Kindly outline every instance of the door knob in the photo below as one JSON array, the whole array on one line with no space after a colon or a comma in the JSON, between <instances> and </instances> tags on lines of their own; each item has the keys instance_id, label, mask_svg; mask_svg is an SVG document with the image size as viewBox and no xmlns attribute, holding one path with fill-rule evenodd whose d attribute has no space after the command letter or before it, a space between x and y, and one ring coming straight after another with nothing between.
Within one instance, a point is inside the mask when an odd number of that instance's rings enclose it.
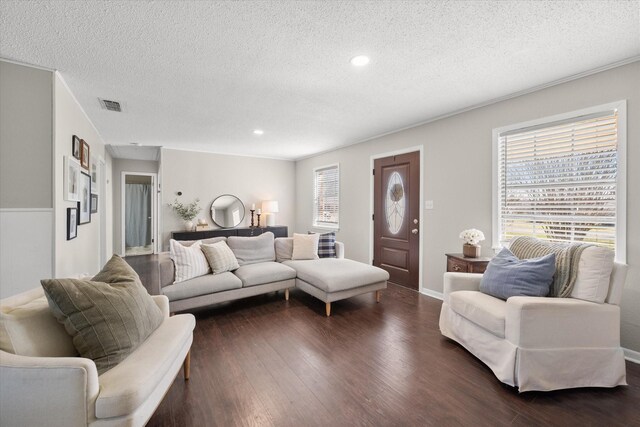
<instances>
[{"instance_id":1,"label":"door knob","mask_svg":"<svg viewBox=\"0 0 640 427\"><path fill-rule=\"evenodd\" d=\"M413 234L418 234L418 229L416 228L411 231Z\"/></svg>"}]
</instances>

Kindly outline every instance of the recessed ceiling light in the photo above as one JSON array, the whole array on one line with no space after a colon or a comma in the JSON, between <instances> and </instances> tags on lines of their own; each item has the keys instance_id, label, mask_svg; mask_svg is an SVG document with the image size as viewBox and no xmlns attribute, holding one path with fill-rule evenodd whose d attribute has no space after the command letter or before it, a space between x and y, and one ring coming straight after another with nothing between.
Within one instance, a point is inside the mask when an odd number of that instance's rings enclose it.
<instances>
[{"instance_id":1,"label":"recessed ceiling light","mask_svg":"<svg viewBox=\"0 0 640 427\"><path fill-rule=\"evenodd\" d=\"M265 132L261 129L254 129L253 132L254 135L263 135L264 133Z\"/></svg>"},{"instance_id":2,"label":"recessed ceiling light","mask_svg":"<svg viewBox=\"0 0 640 427\"><path fill-rule=\"evenodd\" d=\"M350 61L353 66L357 66L359 67L367 65L370 61L369 57L365 55L360 55L353 57Z\"/></svg>"}]
</instances>

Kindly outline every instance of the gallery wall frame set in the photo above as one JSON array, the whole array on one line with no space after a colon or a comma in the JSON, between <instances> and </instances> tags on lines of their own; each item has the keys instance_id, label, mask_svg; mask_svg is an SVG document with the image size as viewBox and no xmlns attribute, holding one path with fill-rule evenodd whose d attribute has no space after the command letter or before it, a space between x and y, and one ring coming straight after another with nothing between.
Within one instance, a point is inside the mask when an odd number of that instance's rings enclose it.
<instances>
[{"instance_id":1,"label":"gallery wall frame set","mask_svg":"<svg viewBox=\"0 0 640 427\"><path fill-rule=\"evenodd\" d=\"M67 208L67 216L66 220L67 228L67 240L71 240L77 238L78 215L78 211L76 207Z\"/></svg>"}]
</instances>

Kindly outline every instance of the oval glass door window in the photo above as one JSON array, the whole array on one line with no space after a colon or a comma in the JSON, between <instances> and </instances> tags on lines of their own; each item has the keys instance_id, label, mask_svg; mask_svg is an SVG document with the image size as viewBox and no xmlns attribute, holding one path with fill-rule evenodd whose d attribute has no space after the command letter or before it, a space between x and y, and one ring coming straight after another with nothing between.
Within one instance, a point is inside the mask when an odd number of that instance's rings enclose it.
<instances>
[{"instance_id":1,"label":"oval glass door window","mask_svg":"<svg viewBox=\"0 0 640 427\"><path fill-rule=\"evenodd\" d=\"M397 234L402 227L405 214L405 194L403 182L401 175L397 172L393 172L388 181L385 202L385 209L388 228L392 234Z\"/></svg>"}]
</instances>

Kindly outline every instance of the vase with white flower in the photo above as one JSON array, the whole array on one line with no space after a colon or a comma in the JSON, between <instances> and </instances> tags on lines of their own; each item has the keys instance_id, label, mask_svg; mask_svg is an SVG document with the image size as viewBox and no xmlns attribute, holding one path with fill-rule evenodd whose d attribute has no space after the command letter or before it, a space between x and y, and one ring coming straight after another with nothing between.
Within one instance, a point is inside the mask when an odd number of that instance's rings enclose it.
<instances>
[{"instance_id":1,"label":"vase with white flower","mask_svg":"<svg viewBox=\"0 0 640 427\"><path fill-rule=\"evenodd\" d=\"M463 248L463 256L471 258L476 258L480 256L481 251L481 247L478 243L486 239L482 231L475 229L468 229L461 232L459 237L464 241Z\"/></svg>"},{"instance_id":2,"label":"vase with white flower","mask_svg":"<svg viewBox=\"0 0 640 427\"><path fill-rule=\"evenodd\" d=\"M184 204L180 202L176 198L174 202L169 204L180 218L184 221L186 231L193 231L194 227L193 219L195 218L202 209L198 206L199 199L196 198L192 203L188 204Z\"/></svg>"}]
</instances>

